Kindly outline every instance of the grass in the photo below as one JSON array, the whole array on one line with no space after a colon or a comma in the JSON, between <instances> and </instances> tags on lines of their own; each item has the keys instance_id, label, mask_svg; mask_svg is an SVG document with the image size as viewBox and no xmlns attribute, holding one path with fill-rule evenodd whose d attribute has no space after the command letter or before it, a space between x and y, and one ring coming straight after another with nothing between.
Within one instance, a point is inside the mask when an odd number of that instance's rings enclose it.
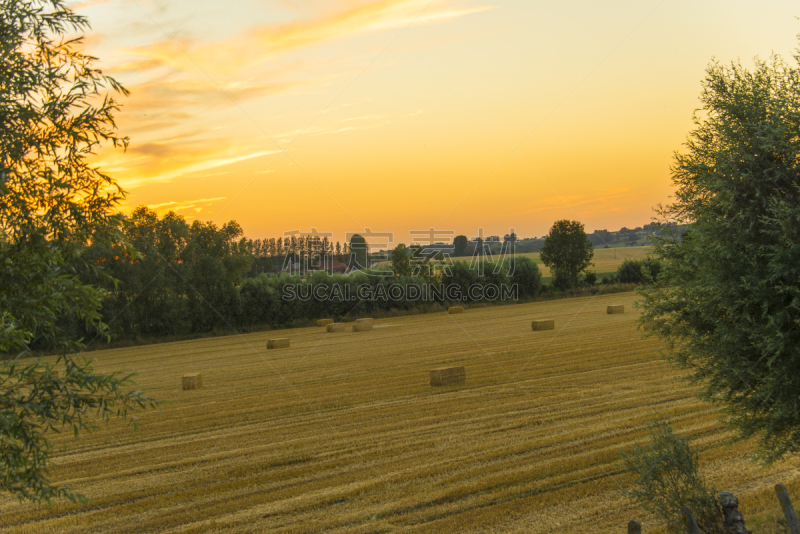
<instances>
[{"instance_id":1,"label":"grass","mask_svg":"<svg viewBox=\"0 0 800 534\"><path fill-rule=\"evenodd\" d=\"M647 422L660 415L701 450L701 461L711 485L736 492L744 515L768 523L780 510L771 487L784 482L796 502L800 497L800 477L792 461L761 470L744 459L754 448L749 442L731 446L713 408L697 400L675 372L657 356L659 342L644 338L635 328L635 314L606 315L607 304L624 304L631 311L634 294L627 293L470 309L462 315L434 314L376 319L372 333L327 335L316 327L177 342L93 352L99 371L133 370L146 394L169 401L160 410L141 415L138 434L118 420L76 440L68 433L54 435L54 480L96 499L96 504L80 508L63 502L50 509L0 497L0 527L16 533L199 532L622 532L630 518L642 521L648 534L662 532L654 520L615 491L626 479L617 452L645 439ZM465 365L468 379L464 386L432 388L427 383L430 368ZM204 389L181 391L181 376L188 372L203 372ZM267 337L291 337L290 349L266 352ZM555 319L555 331L530 332L532 319Z\"/></svg>"}]
</instances>

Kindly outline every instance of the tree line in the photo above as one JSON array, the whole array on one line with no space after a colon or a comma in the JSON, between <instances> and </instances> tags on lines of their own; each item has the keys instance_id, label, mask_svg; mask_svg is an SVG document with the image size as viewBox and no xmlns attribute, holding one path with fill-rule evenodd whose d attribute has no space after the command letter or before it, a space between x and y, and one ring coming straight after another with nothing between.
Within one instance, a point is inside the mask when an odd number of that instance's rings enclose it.
<instances>
[{"instance_id":1,"label":"tree line","mask_svg":"<svg viewBox=\"0 0 800 534\"><path fill-rule=\"evenodd\" d=\"M234 220L219 226L212 222L188 221L171 211L162 216L147 207L140 207L120 219L117 241L98 240L85 247L74 267L83 283L102 290L100 314L111 335L124 339L191 334L256 326L284 327L323 317L344 318L357 307L357 313L408 309L456 301L476 302L500 299L469 288L515 287L512 298L523 300L537 297L542 291L564 291L596 285L598 279L590 270L593 249L582 224L576 221L557 221L547 236L541 258L554 275L547 285L534 261L520 255L494 261L483 256L478 267L466 261L442 262L433 255L421 254L422 247L399 244L390 254L391 267L364 268L347 275L312 271L283 270L289 264L301 261L311 268L319 258L336 258L355 265L365 266L367 250L364 238L356 235L342 247L316 235L257 240L249 240ZM649 283L656 279L660 268L655 260L626 261L615 275L604 278L603 283ZM91 333L77 314L63 314L59 326L77 338L91 338ZM357 299L356 287L367 286L371 295L386 295L392 285L415 289L399 298ZM355 300L319 298L332 293L351 295ZM440 286L454 286L459 296L435 290ZM303 300L297 295L312 295Z\"/></svg>"},{"instance_id":2,"label":"tree line","mask_svg":"<svg viewBox=\"0 0 800 534\"><path fill-rule=\"evenodd\" d=\"M485 262L483 276L466 264L457 262L449 266L423 261L417 274L411 266L413 254L394 254L396 268L374 268L348 275L317 273L288 274L279 270L277 275L253 272L253 265L261 259L273 259L277 262L294 261L325 251L344 260L343 252L365 252L363 237L356 236L343 247L330 245L327 241L298 238L253 241L245 237L241 228L234 220L218 226L212 222L188 221L172 212L161 216L147 207L140 207L120 220L118 241L102 240L89 244L81 254L82 261L73 265L83 283L102 289L101 315L113 335L129 338L197 333L254 325L287 326L299 321L328 316L340 318L351 312L355 302L330 300L287 298L286 285L302 288L294 294L312 294L316 285L348 287L347 294L355 296L358 285L371 286L373 294L390 285L415 286L419 293L431 294L428 288L444 284L457 286L467 300L474 301L468 290L473 285L517 285L517 296L524 299L537 296L542 289L541 275L535 263L527 258L510 258L503 262ZM422 304L418 298L398 299L392 298L359 303L359 313L377 310L408 309ZM64 314L59 325L76 337L86 337L89 333L77 314ZM442 303L453 298L434 292L430 303ZM395 252L404 250L404 245L399 245Z\"/></svg>"}]
</instances>

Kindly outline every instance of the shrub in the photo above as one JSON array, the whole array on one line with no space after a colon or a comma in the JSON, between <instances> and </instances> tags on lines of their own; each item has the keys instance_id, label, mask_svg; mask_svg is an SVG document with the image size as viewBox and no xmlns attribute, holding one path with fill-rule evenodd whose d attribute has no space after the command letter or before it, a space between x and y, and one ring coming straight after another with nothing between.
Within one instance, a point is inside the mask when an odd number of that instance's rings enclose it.
<instances>
[{"instance_id":1,"label":"shrub","mask_svg":"<svg viewBox=\"0 0 800 534\"><path fill-rule=\"evenodd\" d=\"M571 281L570 277L568 273L562 270L552 270L552 279L551 284L556 290L565 291L571 288Z\"/></svg>"},{"instance_id":2,"label":"shrub","mask_svg":"<svg viewBox=\"0 0 800 534\"><path fill-rule=\"evenodd\" d=\"M532 260L523 256L513 258L514 266L513 273L510 277L511 284L517 284L520 298L528 298L538 296L542 288L542 277L538 267Z\"/></svg>"},{"instance_id":3,"label":"shrub","mask_svg":"<svg viewBox=\"0 0 800 534\"><path fill-rule=\"evenodd\" d=\"M722 527L723 515L714 490L706 486L698 470L698 455L690 449L687 439L674 433L673 429L660 423L656 423L649 426L650 444L635 448L630 452L620 454L628 468L636 477L632 488L622 491L623 494L638 501L642 508L661 517L666 523L668 531L676 534L682 532L683 524L680 510L681 506L689 506L693 511L702 532L709 534L723 533Z\"/></svg>"},{"instance_id":4,"label":"shrub","mask_svg":"<svg viewBox=\"0 0 800 534\"><path fill-rule=\"evenodd\" d=\"M657 280L662 267L661 262L652 258L646 258L639 260L625 260L618 270L616 276L619 282L624 283L648 284Z\"/></svg>"}]
</instances>

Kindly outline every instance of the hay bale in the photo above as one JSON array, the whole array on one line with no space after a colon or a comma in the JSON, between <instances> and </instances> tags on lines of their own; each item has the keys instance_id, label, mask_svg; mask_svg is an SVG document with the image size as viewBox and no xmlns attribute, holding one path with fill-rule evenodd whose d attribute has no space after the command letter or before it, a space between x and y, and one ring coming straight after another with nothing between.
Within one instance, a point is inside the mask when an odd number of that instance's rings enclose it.
<instances>
[{"instance_id":1,"label":"hay bale","mask_svg":"<svg viewBox=\"0 0 800 534\"><path fill-rule=\"evenodd\" d=\"M359 318L361 319L356 319L355 323L367 323L372 324L373 320L372 318Z\"/></svg>"},{"instance_id":2,"label":"hay bale","mask_svg":"<svg viewBox=\"0 0 800 534\"><path fill-rule=\"evenodd\" d=\"M464 313L464 308L459 306L452 306L448 308L448 313L451 314L455 314Z\"/></svg>"},{"instance_id":3,"label":"hay bale","mask_svg":"<svg viewBox=\"0 0 800 534\"><path fill-rule=\"evenodd\" d=\"M531 322L531 326L533 331L554 330L554 320L536 320Z\"/></svg>"},{"instance_id":4,"label":"hay bale","mask_svg":"<svg viewBox=\"0 0 800 534\"><path fill-rule=\"evenodd\" d=\"M316 322L318 327L324 327L335 322L333 319L321 319Z\"/></svg>"},{"instance_id":5,"label":"hay bale","mask_svg":"<svg viewBox=\"0 0 800 534\"><path fill-rule=\"evenodd\" d=\"M373 327L372 322L356 322L352 327L352 332L361 332L372 331Z\"/></svg>"},{"instance_id":6,"label":"hay bale","mask_svg":"<svg viewBox=\"0 0 800 534\"><path fill-rule=\"evenodd\" d=\"M267 346L267 350L271 349L288 348L290 347L290 338L276 338L274 339L268 339Z\"/></svg>"},{"instance_id":7,"label":"hay bale","mask_svg":"<svg viewBox=\"0 0 800 534\"><path fill-rule=\"evenodd\" d=\"M182 379L182 389L185 390L201 389L203 385L203 381L201 373L192 374L184 375Z\"/></svg>"},{"instance_id":8,"label":"hay bale","mask_svg":"<svg viewBox=\"0 0 800 534\"><path fill-rule=\"evenodd\" d=\"M326 327L326 332L330 333L334 332L344 332L348 331L348 326L342 323L331 323L333 324L328 324Z\"/></svg>"},{"instance_id":9,"label":"hay bale","mask_svg":"<svg viewBox=\"0 0 800 534\"><path fill-rule=\"evenodd\" d=\"M432 386L460 385L465 383L466 375L465 368L462 366L458 367L454 367L434 369L429 372L430 384Z\"/></svg>"},{"instance_id":10,"label":"hay bale","mask_svg":"<svg viewBox=\"0 0 800 534\"><path fill-rule=\"evenodd\" d=\"M618 305L616 306L608 306L607 309L607 314L623 314L624 312L624 305Z\"/></svg>"}]
</instances>

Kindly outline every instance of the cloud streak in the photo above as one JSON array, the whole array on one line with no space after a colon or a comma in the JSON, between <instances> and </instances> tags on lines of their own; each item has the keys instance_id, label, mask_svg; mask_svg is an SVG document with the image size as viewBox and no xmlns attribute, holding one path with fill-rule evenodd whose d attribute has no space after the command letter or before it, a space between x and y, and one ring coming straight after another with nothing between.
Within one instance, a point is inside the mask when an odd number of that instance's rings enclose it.
<instances>
[{"instance_id":1,"label":"cloud streak","mask_svg":"<svg viewBox=\"0 0 800 534\"><path fill-rule=\"evenodd\" d=\"M282 152L281 150L274 150L272 151L263 151L252 153L226 157L220 157L209 159L202 159L193 163L182 165L178 164L174 169L153 176L134 178L120 178L119 181L123 188L130 189L149 183L156 182L168 182L176 178L193 173L212 169L229 165L243 161Z\"/></svg>"},{"instance_id":2,"label":"cloud streak","mask_svg":"<svg viewBox=\"0 0 800 534\"><path fill-rule=\"evenodd\" d=\"M241 68L261 64L292 52L317 45L323 42L357 36L365 33L405 27L413 21L415 25L444 23L453 19L494 9L492 5L458 8L433 7L419 14L430 4L430 0L381 0L358 5L348 2L332 13L280 25L264 25L253 28L242 36L220 42L199 45L187 39L177 42L170 40L153 45L130 48L126 51L136 59L119 66L114 70L123 71L136 69L144 71L165 67L180 72L198 71L197 65L220 74L231 75Z\"/></svg>"}]
</instances>

